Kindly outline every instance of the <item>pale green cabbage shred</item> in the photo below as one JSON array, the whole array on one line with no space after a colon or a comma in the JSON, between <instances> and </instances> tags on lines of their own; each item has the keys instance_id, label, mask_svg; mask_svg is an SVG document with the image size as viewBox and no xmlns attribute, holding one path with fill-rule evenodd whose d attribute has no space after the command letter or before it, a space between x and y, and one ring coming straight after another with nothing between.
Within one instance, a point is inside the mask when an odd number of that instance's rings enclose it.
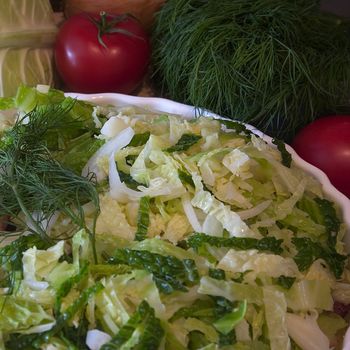
<instances>
[{"instance_id":1,"label":"pale green cabbage shred","mask_svg":"<svg viewBox=\"0 0 350 350\"><path fill-rule=\"evenodd\" d=\"M0 295L0 331L3 341L8 341L10 334L29 334L40 333L52 328L56 321L53 311L58 289L68 278L77 275L86 261L90 262L88 275L81 282L74 285L62 299L61 312L70 306L85 289L98 281L102 283L104 289L91 296L83 312L77 313L69 322L69 326L78 329L81 322L86 322L89 330L99 329L113 338L133 315L142 301L146 301L160 321L164 334L158 349L269 349L278 350L301 349L330 349L339 331L346 328L347 322L332 311L334 301L350 304L349 271L346 267L340 278L336 278L325 260L318 258L303 271L294 259L298 252L292 237L307 238L321 242L327 242L326 226L310 215L300 203L305 199L324 198L320 184L293 163L290 168L281 163L281 155L277 148L254 135L247 135L228 129L218 120L206 117L188 120L176 115L162 114L134 107L94 107L92 118L101 131L97 137L106 143L123 135L125 139L119 140L119 150L107 150L87 163L87 168L98 169L98 179L101 184L100 203L101 212L96 223L96 246L99 262L94 262L91 242L85 230L75 226L66 218L59 214L49 234L59 237L73 233L73 239L59 241L45 251L32 247L23 253L23 276L19 276L18 286L11 296ZM174 257L181 261L193 260L199 275L194 282L186 284L186 289L165 293L160 289L152 273L141 266L118 272L105 260L106 256L113 257L115 249L126 249ZM215 238L248 238L258 240L269 237L283 240L280 251L263 250L256 248L243 249L206 243L196 249L188 246L190 237L196 232ZM149 196L150 205L147 232L144 240L135 240L139 217L138 213L141 197ZM223 329L230 329L231 343L215 327L216 321L225 315L213 314L213 304L219 300L234 307L228 310ZM129 340L116 349L143 348L141 343L143 327L133 330ZM173 152L168 150L187 134L196 135L201 137L187 149ZM67 344L58 332L42 345L40 349L68 349ZM115 167L139 183L134 187L108 174ZM345 225L341 223L336 246L337 254L346 254L345 247L341 240L345 233ZM128 146L131 137L149 132L150 136L143 145ZM88 225L93 226L90 203L83 205ZM224 275L221 279L212 274L212 268ZM287 288L281 280L287 280L292 283ZM115 186L119 191L110 191L110 186ZM66 254L71 254L71 260L64 259ZM241 315L237 310L245 310Z\"/></svg>"}]
</instances>

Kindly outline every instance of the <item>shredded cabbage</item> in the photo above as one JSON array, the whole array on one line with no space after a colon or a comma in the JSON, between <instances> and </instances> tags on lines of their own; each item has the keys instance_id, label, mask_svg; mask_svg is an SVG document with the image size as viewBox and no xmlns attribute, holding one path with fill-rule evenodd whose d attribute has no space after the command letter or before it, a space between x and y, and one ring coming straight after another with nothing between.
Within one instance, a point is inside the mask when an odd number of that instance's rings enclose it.
<instances>
[{"instance_id":1,"label":"shredded cabbage","mask_svg":"<svg viewBox=\"0 0 350 350\"><path fill-rule=\"evenodd\" d=\"M70 110L71 116L80 117L86 127L75 135L45 136L48 147L55 141L54 158L62 166L95 184L97 201L85 200L75 209L67 201L65 213L73 211L80 215L68 216L59 211L45 217L47 207L31 213L20 212L15 223L27 225L25 235L17 239L7 238L0 251L2 285L0 291L0 347L11 349L40 348L44 349L87 348L92 350L125 349L205 349L310 350L329 349L332 344L340 344L347 326L348 315L334 311L347 309L350 302L350 274L344 242L345 226L340 217L339 208L324 195L320 184L292 162L289 167L283 164L279 150L248 131L228 129L218 120L201 117L190 121L174 114L162 114L136 107L92 105L76 101ZM0 101L0 107L17 108L21 115L49 104L66 105L73 102L60 92L43 86L33 89L22 86L14 99ZM7 131L16 120L4 124L5 132L0 151L10 142ZM32 124L27 117L19 127L24 134ZM47 234L43 237L35 231L38 227ZM31 199L24 197L23 206Z\"/></svg>"}]
</instances>

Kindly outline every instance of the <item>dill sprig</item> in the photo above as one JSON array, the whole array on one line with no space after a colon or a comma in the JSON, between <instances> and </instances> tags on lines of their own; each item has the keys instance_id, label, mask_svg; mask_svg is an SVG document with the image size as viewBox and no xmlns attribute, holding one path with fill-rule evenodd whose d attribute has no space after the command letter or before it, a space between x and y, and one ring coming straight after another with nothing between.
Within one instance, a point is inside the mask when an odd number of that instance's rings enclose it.
<instances>
[{"instance_id":1,"label":"dill sprig","mask_svg":"<svg viewBox=\"0 0 350 350\"><path fill-rule=\"evenodd\" d=\"M90 234L91 239L94 243L94 227L91 229L86 226L82 205L91 201L95 207L95 223L99 210L99 200L93 173L86 178L78 175L71 170L64 167L53 157L47 146L50 141L48 135L63 133L67 128L71 131L81 127L80 121L66 117L72 107L74 102L68 106L54 105L46 105L38 107L16 122L13 128L7 131L1 140L0 149L0 216L10 216L20 222L24 229L40 235L42 239L49 241L53 238L48 236L44 223L49 221L58 211L69 217L76 226L86 229Z\"/></svg>"},{"instance_id":2,"label":"dill sprig","mask_svg":"<svg viewBox=\"0 0 350 350\"><path fill-rule=\"evenodd\" d=\"M350 53L349 24L347 20L338 18L333 15L319 12L319 0L280 1L276 0L223 0L219 2L212 0L167 0L158 14L153 39L153 51L154 81L159 84L160 93L167 97L199 107L206 108L220 115L250 123L275 137L284 139L291 138L298 129L323 113L337 112L349 108L350 74L349 57Z\"/></svg>"}]
</instances>

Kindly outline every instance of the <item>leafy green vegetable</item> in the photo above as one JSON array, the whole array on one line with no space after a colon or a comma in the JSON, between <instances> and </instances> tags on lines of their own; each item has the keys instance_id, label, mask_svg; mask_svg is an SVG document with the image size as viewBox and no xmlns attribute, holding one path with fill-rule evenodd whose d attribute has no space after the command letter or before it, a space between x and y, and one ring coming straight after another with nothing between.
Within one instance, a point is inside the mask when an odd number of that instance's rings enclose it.
<instances>
[{"instance_id":1,"label":"leafy green vegetable","mask_svg":"<svg viewBox=\"0 0 350 350\"><path fill-rule=\"evenodd\" d=\"M290 289L295 281L297 279L294 277L290 277L282 275L276 278L276 283L286 289Z\"/></svg>"},{"instance_id":2,"label":"leafy green vegetable","mask_svg":"<svg viewBox=\"0 0 350 350\"><path fill-rule=\"evenodd\" d=\"M140 202L137 223L137 229L135 235L135 239L139 241L144 240L147 236L148 230L150 218L149 219L150 205L150 198L149 196L145 196L140 199Z\"/></svg>"},{"instance_id":3,"label":"leafy green vegetable","mask_svg":"<svg viewBox=\"0 0 350 350\"><path fill-rule=\"evenodd\" d=\"M340 278L342 274L346 264L347 256L340 254L336 252L334 247L322 247L321 244L314 242L310 238L306 237L293 237L292 242L295 246L298 252L294 257L294 260L302 272L309 268L314 261L321 258L328 264L330 269L334 274L336 278Z\"/></svg>"},{"instance_id":4,"label":"leafy green vegetable","mask_svg":"<svg viewBox=\"0 0 350 350\"><path fill-rule=\"evenodd\" d=\"M83 168L91 156L103 145L104 141L97 139L93 137L93 132L89 131L66 143L66 146L64 152L61 150L55 153L55 158L62 163L62 165L74 171L78 174L80 174Z\"/></svg>"},{"instance_id":5,"label":"leafy green vegetable","mask_svg":"<svg viewBox=\"0 0 350 350\"><path fill-rule=\"evenodd\" d=\"M34 233L29 235L19 237L15 240L9 244L1 248L0 249L0 265L7 274L5 278L8 280L7 286L11 289L9 289L9 294L13 293L13 289L15 282L15 276L18 271L22 272L23 268L22 263L22 258L23 252L30 248L34 246L38 249L46 249L51 245L39 235Z\"/></svg>"},{"instance_id":6,"label":"leafy green vegetable","mask_svg":"<svg viewBox=\"0 0 350 350\"><path fill-rule=\"evenodd\" d=\"M292 160L292 157L290 153L286 150L285 143L281 140L274 138L272 141L272 143L276 145L281 155L282 159L282 164L289 168L290 168Z\"/></svg>"},{"instance_id":7,"label":"leafy green vegetable","mask_svg":"<svg viewBox=\"0 0 350 350\"><path fill-rule=\"evenodd\" d=\"M153 34L153 58L155 70L153 77L158 83L161 93L174 100L205 108L220 115L250 123L271 135L282 138L291 137L298 128L308 123L323 112L336 110L343 106L349 106L346 93L349 89L349 73L345 63L350 51L347 33L349 25L347 20L320 12L318 0L304 0L296 2L283 2L264 0L255 1L229 0L220 3L220 7L213 1L181 0L171 0L166 2L159 12ZM345 90L340 81L346 85Z\"/></svg>"},{"instance_id":8,"label":"leafy green vegetable","mask_svg":"<svg viewBox=\"0 0 350 350\"><path fill-rule=\"evenodd\" d=\"M240 250L256 249L262 251L268 251L279 254L284 250L280 247L283 240L272 237L263 237L262 239L258 239L245 237L232 237L228 238L211 236L201 233L195 233L188 238L188 245L195 249L206 243L211 246L218 247L227 247Z\"/></svg>"},{"instance_id":9,"label":"leafy green vegetable","mask_svg":"<svg viewBox=\"0 0 350 350\"><path fill-rule=\"evenodd\" d=\"M215 303L214 299L209 299L201 300L203 299L198 299L190 306L181 308L172 316L171 321L174 321L181 318L185 318L192 317L202 319L212 319L215 315Z\"/></svg>"},{"instance_id":10,"label":"leafy green vegetable","mask_svg":"<svg viewBox=\"0 0 350 350\"><path fill-rule=\"evenodd\" d=\"M146 133L139 134L135 134L131 140L127 147L135 147L142 146L147 143L148 140L150 136L150 132L144 132Z\"/></svg>"},{"instance_id":11,"label":"leafy green vegetable","mask_svg":"<svg viewBox=\"0 0 350 350\"><path fill-rule=\"evenodd\" d=\"M249 136L253 133L241 122L224 119L220 119L220 123L230 130L233 130L239 134L243 134L244 135Z\"/></svg>"},{"instance_id":12,"label":"leafy green vegetable","mask_svg":"<svg viewBox=\"0 0 350 350\"><path fill-rule=\"evenodd\" d=\"M180 179L182 183L187 184L194 188L195 186L194 182L193 181L192 176L186 171L179 169L178 172L179 179Z\"/></svg>"},{"instance_id":13,"label":"leafy green vegetable","mask_svg":"<svg viewBox=\"0 0 350 350\"><path fill-rule=\"evenodd\" d=\"M133 348L142 350L157 349L161 342L164 335L164 331L162 327L159 319L155 317L154 309L145 301L142 301L135 312L126 323L112 339L112 340L102 346L100 350L110 350L121 349L127 343L133 344Z\"/></svg>"},{"instance_id":14,"label":"leafy green vegetable","mask_svg":"<svg viewBox=\"0 0 350 350\"><path fill-rule=\"evenodd\" d=\"M210 268L209 271L208 276L220 280L225 280L226 277L225 272L224 270L220 269L214 269Z\"/></svg>"},{"instance_id":15,"label":"leafy green vegetable","mask_svg":"<svg viewBox=\"0 0 350 350\"><path fill-rule=\"evenodd\" d=\"M42 344L49 341L51 337L60 332L67 324L71 320L75 314L83 309L87 303L90 298L95 294L99 292L104 288L102 283L98 282L92 286L85 289L74 302L74 303L70 305L67 309L56 318L56 322L52 329L37 336L33 344L35 348L39 348Z\"/></svg>"},{"instance_id":16,"label":"leafy green vegetable","mask_svg":"<svg viewBox=\"0 0 350 350\"><path fill-rule=\"evenodd\" d=\"M0 326L2 331L5 332L30 329L31 327L36 326L43 324L49 324L53 322L53 317L45 311L42 305L33 301L27 300L22 300L11 295L12 296L0 296Z\"/></svg>"},{"instance_id":17,"label":"leafy green vegetable","mask_svg":"<svg viewBox=\"0 0 350 350\"><path fill-rule=\"evenodd\" d=\"M183 134L179 140L175 145L168 148L165 151L170 153L177 152L185 151L198 142L201 138L201 136L193 134L186 133L184 134Z\"/></svg>"},{"instance_id":18,"label":"leafy green vegetable","mask_svg":"<svg viewBox=\"0 0 350 350\"><path fill-rule=\"evenodd\" d=\"M75 275L69 278L63 282L59 288L56 293L56 297L54 309L55 315L59 315L60 314L62 299L66 296L67 296L70 291L73 287L75 285L79 283L88 276L88 263L86 263L80 267L80 271Z\"/></svg>"},{"instance_id":19,"label":"leafy green vegetable","mask_svg":"<svg viewBox=\"0 0 350 350\"><path fill-rule=\"evenodd\" d=\"M221 333L225 335L229 334L234 328L243 318L245 315L247 308L247 303L246 301L243 301L239 302L237 307L233 308L233 310L229 313L225 314L224 316L217 320L213 323L214 327Z\"/></svg>"},{"instance_id":20,"label":"leafy green vegetable","mask_svg":"<svg viewBox=\"0 0 350 350\"><path fill-rule=\"evenodd\" d=\"M140 183L133 179L131 175L126 173L122 171L117 168L118 172L121 182L125 183L128 187L134 190L137 190L137 187L141 185Z\"/></svg>"},{"instance_id":21,"label":"leafy green vegetable","mask_svg":"<svg viewBox=\"0 0 350 350\"><path fill-rule=\"evenodd\" d=\"M336 243L337 239L337 235L339 231L340 227L340 221L338 217L333 203L326 199L316 198L315 197L315 201L318 205L323 218L323 224L325 225L328 235L328 243L330 247L334 247Z\"/></svg>"},{"instance_id":22,"label":"leafy green vegetable","mask_svg":"<svg viewBox=\"0 0 350 350\"><path fill-rule=\"evenodd\" d=\"M190 259L185 259L181 260L169 255L165 256L144 250L134 250L127 248L122 249L117 249L113 257L109 259L109 263L116 264L125 264L138 269L143 269L153 274L153 278L160 291L166 294L169 294L176 290L185 291L187 290L184 284L192 284L198 280L198 273L194 261Z\"/></svg>"}]
</instances>

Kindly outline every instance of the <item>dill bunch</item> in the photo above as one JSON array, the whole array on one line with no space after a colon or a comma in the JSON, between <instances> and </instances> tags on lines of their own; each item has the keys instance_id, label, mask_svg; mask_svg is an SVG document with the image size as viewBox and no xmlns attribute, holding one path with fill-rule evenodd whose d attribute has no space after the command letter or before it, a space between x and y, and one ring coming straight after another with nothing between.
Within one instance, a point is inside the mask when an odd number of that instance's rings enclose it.
<instances>
[{"instance_id":1,"label":"dill bunch","mask_svg":"<svg viewBox=\"0 0 350 350\"><path fill-rule=\"evenodd\" d=\"M210 110L223 116L249 123L273 136L287 140L292 138L297 130L323 113L334 113L348 108L350 92L350 40L349 23L333 15L319 12L319 1L313 0L282 1L273 0L168 0L157 15L153 38L153 78L162 96Z\"/></svg>"},{"instance_id":2,"label":"dill bunch","mask_svg":"<svg viewBox=\"0 0 350 350\"><path fill-rule=\"evenodd\" d=\"M50 140L49 135L64 134L65 130L78 132L81 127L80 121L69 117L69 111L73 106L74 101L68 106L56 105L44 105L36 108L19 121L3 135L0 144L0 216L9 216L16 219L21 225L24 230L28 230L39 235L45 240L49 241L52 237L48 237L44 225L59 211L71 219L74 224L82 228L86 228L90 235L94 241L94 231L86 227L82 206L88 202L92 202L95 207L95 218L99 211L99 199L93 175L82 177L73 171L61 165L53 156L48 147Z\"/></svg>"}]
</instances>

